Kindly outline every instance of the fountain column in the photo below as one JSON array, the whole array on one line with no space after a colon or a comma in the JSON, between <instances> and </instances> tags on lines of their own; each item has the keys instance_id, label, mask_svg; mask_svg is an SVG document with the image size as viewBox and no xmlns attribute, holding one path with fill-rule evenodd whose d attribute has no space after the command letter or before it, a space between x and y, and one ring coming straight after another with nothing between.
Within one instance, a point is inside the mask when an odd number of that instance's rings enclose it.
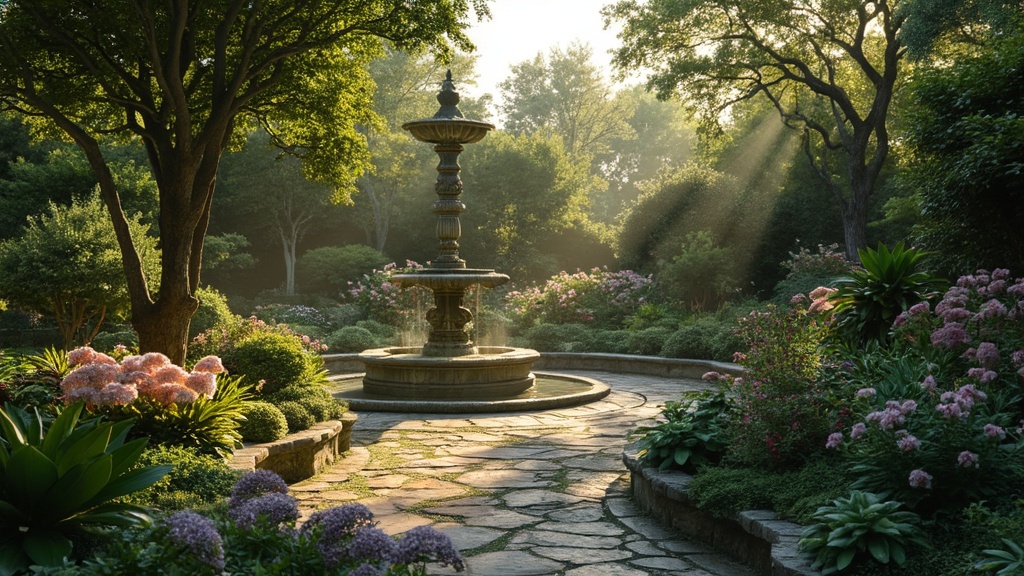
<instances>
[{"instance_id":1,"label":"fountain column","mask_svg":"<svg viewBox=\"0 0 1024 576\"><path fill-rule=\"evenodd\" d=\"M465 292L471 286L477 284L490 288L506 282L508 277L490 270L468 269L465 261L459 256L459 241L461 237L460 215L466 208L460 198L463 191L458 156L464 149L463 145L480 141L494 126L488 123L466 119L457 106L460 100L448 71L437 98L441 107L433 117L406 123L402 126L417 140L435 144L434 150L439 156L435 189L438 199L432 204L436 218L436 235L439 242L438 255L423 269L413 273L392 275L392 281L401 286L423 286L432 290L434 295L434 307L426 313L426 319L431 328L428 339L422 350L422 355L430 357L457 357L477 354L478 350L464 327L472 320L472 312L463 306Z\"/></svg>"}]
</instances>

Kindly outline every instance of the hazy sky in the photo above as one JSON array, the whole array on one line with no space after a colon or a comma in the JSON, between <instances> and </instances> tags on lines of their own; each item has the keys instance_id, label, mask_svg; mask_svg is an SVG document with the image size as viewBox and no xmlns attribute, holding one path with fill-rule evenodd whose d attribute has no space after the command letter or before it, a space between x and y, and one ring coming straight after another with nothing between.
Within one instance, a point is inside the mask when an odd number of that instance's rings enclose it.
<instances>
[{"instance_id":1,"label":"hazy sky","mask_svg":"<svg viewBox=\"0 0 1024 576\"><path fill-rule=\"evenodd\" d=\"M606 30L599 10L612 0L490 0L491 19L474 25L468 33L477 47L478 87L459 91L469 95L488 92L497 96L497 84L509 76L511 65L532 58L539 52L547 53L551 47L558 46L564 49L574 40L589 43L594 53L593 63L603 68L610 69L610 56L607 51L619 45L613 30Z\"/></svg>"}]
</instances>

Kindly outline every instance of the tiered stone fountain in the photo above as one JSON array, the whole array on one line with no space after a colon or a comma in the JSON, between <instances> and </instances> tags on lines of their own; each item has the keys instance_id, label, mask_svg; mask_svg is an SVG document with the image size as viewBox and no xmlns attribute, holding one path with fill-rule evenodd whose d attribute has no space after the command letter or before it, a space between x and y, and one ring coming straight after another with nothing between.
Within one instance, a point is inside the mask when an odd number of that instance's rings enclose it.
<instances>
[{"instance_id":1,"label":"tiered stone fountain","mask_svg":"<svg viewBox=\"0 0 1024 576\"><path fill-rule=\"evenodd\" d=\"M461 228L459 216L466 208L460 198L462 191L458 158L465 145L480 141L495 127L491 124L465 118L458 107L459 99L449 71L437 99L441 106L433 117L406 123L403 128L419 141L432 143L440 159L435 189L438 198L433 204L440 253L423 268L392 275L391 282L403 288L421 286L433 291L434 307L425 314L431 332L422 348L392 347L365 351L357 357L366 366L361 391L348 390L336 395L349 401L352 409L400 411L465 412L535 409L584 403L608 395L609 389L604 384L588 379L551 376L538 381L530 369L540 355L535 350L504 347L477 347L466 328L474 316L464 305L465 292L474 285L491 288L504 284L510 277L488 269L470 269L459 255Z\"/></svg>"}]
</instances>

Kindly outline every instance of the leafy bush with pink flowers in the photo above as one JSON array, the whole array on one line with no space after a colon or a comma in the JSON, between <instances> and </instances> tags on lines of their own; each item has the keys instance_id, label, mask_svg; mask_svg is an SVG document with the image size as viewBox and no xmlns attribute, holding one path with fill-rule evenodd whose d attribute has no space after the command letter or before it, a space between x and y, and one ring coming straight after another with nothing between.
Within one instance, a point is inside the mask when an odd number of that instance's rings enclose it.
<instances>
[{"instance_id":1,"label":"leafy bush with pink flowers","mask_svg":"<svg viewBox=\"0 0 1024 576\"><path fill-rule=\"evenodd\" d=\"M400 270L395 263L389 263L380 270L374 270L355 282L348 282L348 290L342 293L344 302L356 304L363 310L367 318L388 325L404 329L420 320L425 311L433 305L433 298L429 290L419 287L401 288L390 281L391 274L421 269L422 265L412 261L406 261L406 267Z\"/></svg>"},{"instance_id":2,"label":"leafy bush with pink flowers","mask_svg":"<svg viewBox=\"0 0 1024 576\"><path fill-rule=\"evenodd\" d=\"M927 301L913 306L895 318L893 334L895 352L886 357L881 370L869 370L863 360L852 378L864 386L855 393L854 408L863 420L827 440L830 447L842 448L860 477L857 488L887 492L909 504L927 510L948 509L994 497L1024 480L1024 407L1024 278L1013 279L1007 269L983 270L959 278L933 309Z\"/></svg>"},{"instance_id":3,"label":"leafy bush with pink flowers","mask_svg":"<svg viewBox=\"0 0 1024 576\"><path fill-rule=\"evenodd\" d=\"M619 328L649 299L652 282L652 276L645 276L629 270L611 271L606 268L595 268L587 272L581 270L571 274L564 271L548 280L544 285L529 287L522 290L509 292L506 297L507 313L519 327L527 328L537 323L558 324L576 323L590 326Z\"/></svg>"},{"instance_id":4,"label":"leafy bush with pink flowers","mask_svg":"<svg viewBox=\"0 0 1024 576\"><path fill-rule=\"evenodd\" d=\"M113 420L136 419L132 432L135 436L148 436L154 443L193 447L203 452L227 455L242 443L237 428L243 419L240 409L241 402L248 394L237 378L217 377L225 371L219 357L209 355L197 361L190 372L174 364L163 354L155 353L127 356L120 362L89 347L82 347L68 352L68 362L73 368L60 383L64 402L71 403L83 401L90 412L103 415Z\"/></svg>"},{"instance_id":5,"label":"leafy bush with pink flowers","mask_svg":"<svg viewBox=\"0 0 1024 576\"><path fill-rule=\"evenodd\" d=\"M739 332L749 351L736 354L735 359L746 369L741 378L736 378L732 387L740 406L742 432L735 434L727 459L734 462L766 468L791 467L800 464L822 450L823 441L833 429L839 417L831 380L824 375L830 364L823 345L833 328L827 306L828 289L816 289L811 295L794 298L792 306L787 309L770 306L739 319Z\"/></svg>"}]
</instances>

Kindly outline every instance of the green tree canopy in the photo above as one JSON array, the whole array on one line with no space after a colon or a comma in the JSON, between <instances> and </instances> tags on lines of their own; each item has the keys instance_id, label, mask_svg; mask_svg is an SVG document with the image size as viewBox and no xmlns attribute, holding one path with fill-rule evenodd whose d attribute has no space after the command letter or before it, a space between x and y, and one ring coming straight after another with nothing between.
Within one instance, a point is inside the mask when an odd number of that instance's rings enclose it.
<instances>
[{"instance_id":1,"label":"green tree canopy","mask_svg":"<svg viewBox=\"0 0 1024 576\"><path fill-rule=\"evenodd\" d=\"M129 310L129 297L120 255L112 224L97 194L87 199L76 200L68 207L51 203L49 213L29 218L24 236L0 243L0 295L19 306L53 317L60 331L65 349L71 349L75 344L88 344L105 319L110 317L123 319ZM143 265L150 274L159 268L159 256L155 239L147 235L148 228L137 215L128 221Z\"/></svg>"},{"instance_id":2,"label":"green tree canopy","mask_svg":"<svg viewBox=\"0 0 1024 576\"><path fill-rule=\"evenodd\" d=\"M560 139L539 134L519 136L498 132L467 148L461 159L466 192L462 197L468 209L461 217L464 226L461 254L471 265L494 267L523 281L544 279L565 266L583 266L591 264L584 258L600 244L600 239L586 232L587 192L593 181L588 164L575 159L566 152ZM565 234L571 234L581 243L576 246L556 239Z\"/></svg>"},{"instance_id":3,"label":"green tree canopy","mask_svg":"<svg viewBox=\"0 0 1024 576\"><path fill-rule=\"evenodd\" d=\"M980 267L1008 267L1017 272L1024 270L1024 167L1024 99L1021 95L1020 71L1024 68L1024 31L1002 38L993 39L969 56L963 55L954 67L943 65L921 71L914 83L917 104L910 136L916 153L910 168L903 174L904 184L920 194L922 214L915 229L925 247L934 252L932 259L948 274L966 273Z\"/></svg>"},{"instance_id":4,"label":"green tree canopy","mask_svg":"<svg viewBox=\"0 0 1024 576\"><path fill-rule=\"evenodd\" d=\"M224 149L257 122L274 135L274 143L304 157L306 169L347 192L368 162L364 138L355 127L376 122L370 108L372 86L365 65L381 52L380 39L385 37L400 49L429 46L445 52L454 44L468 49L471 45L462 31L471 10L486 14L486 0L411 1L399 0L266 0L189 0L112 5L85 0L7 0L0 11L0 109L16 110L60 131L82 148L97 179L120 245L131 301L133 325L139 335L141 349L162 351L177 363L184 362L190 316L196 311L204 234L208 225L217 170ZM153 290L134 246L128 219L99 140L111 136L135 137L143 143L158 187L160 244L163 257L158 291Z\"/></svg>"},{"instance_id":5,"label":"green tree canopy","mask_svg":"<svg viewBox=\"0 0 1024 576\"><path fill-rule=\"evenodd\" d=\"M829 191L841 205L847 254L855 258L857 249L866 246L868 202L889 152L888 114L896 88L903 51L898 33L904 21L897 0L827 0L823 2L758 0L621 0L603 11L607 19L624 24L614 63L623 72L646 68L652 70L648 85L663 98L678 97L708 125L716 125L735 103L754 98L766 98L777 110L785 124L802 132L806 154Z\"/></svg>"},{"instance_id":6,"label":"green tree canopy","mask_svg":"<svg viewBox=\"0 0 1024 576\"><path fill-rule=\"evenodd\" d=\"M614 91L610 83L592 62L592 49L587 45L572 42L567 49L552 48L547 57L542 54L512 66L511 75L499 85L504 99L500 109L505 122L505 129L516 134L531 134L544 131L561 137L567 152L573 156L591 156L607 151L611 140L631 134L631 128L627 122L633 111L624 102L614 98Z\"/></svg>"}]
</instances>

